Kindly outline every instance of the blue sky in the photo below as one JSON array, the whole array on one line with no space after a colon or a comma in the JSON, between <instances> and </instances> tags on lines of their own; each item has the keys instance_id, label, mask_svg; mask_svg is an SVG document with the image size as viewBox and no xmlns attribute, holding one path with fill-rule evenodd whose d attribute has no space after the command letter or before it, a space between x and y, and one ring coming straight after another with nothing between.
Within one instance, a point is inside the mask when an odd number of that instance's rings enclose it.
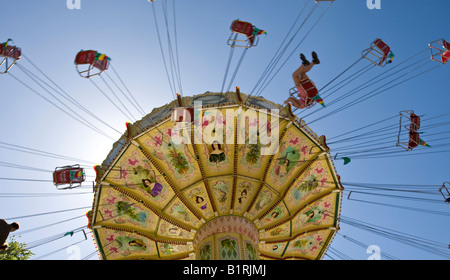
<instances>
[{"instance_id":1,"label":"blue sky","mask_svg":"<svg viewBox=\"0 0 450 280\"><path fill-rule=\"evenodd\" d=\"M162 37L166 36L163 24L161 0L151 4L144 0L125 1L81 0L81 9L68 9L65 1L35 1L15 0L15 12L3 13L0 41L14 40L13 44L21 48L24 56L8 75L0 75L0 91L2 95L0 161L8 163L50 170L46 172L0 166L0 177L45 180L51 180L51 171L58 166L79 163L87 167L89 185L94 176L93 165L101 163L120 134L72 106L79 113L111 137L106 137L81 124L59 109L13 78L12 75L51 100L50 95L26 76L26 69L39 76L35 65L82 105L120 132L125 132L125 121L135 121L124 116L87 80L77 75L73 61L77 52L83 49L93 49L108 55L114 68L147 113L172 101L173 97L166 74L156 30L152 5L155 9ZM450 5L448 0L418 1L395 1L381 0L381 10L368 10L365 0L337 0L332 4L321 2L292 41L276 68L281 67L260 96L281 104L287 97L292 84L291 74L299 65L299 53L318 52L321 62L308 74L320 89L360 58L362 50L378 37L390 45L395 55L394 63L383 68L375 67L332 96L322 95L326 104L358 85L370 83L381 74L400 63L415 65L398 72L407 78L432 67L436 68L380 93L374 97L325 118L320 117L358 98L362 92L326 108L315 107L299 114L318 135L326 135L331 144L333 137L393 116L389 122L372 126L368 132L398 123L398 111L413 110L424 118L422 128L426 129L426 119L449 113L448 105L450 101L449 66L431 62L418 69L417 59L427 62L429 42L442 38L450 40L448 12ZM296 26L303 21L313 5L313 0L303 1L232 0L226 1L186 0L176 2L177 45L183 95L188 96L221 89L230 50L226 42L230 34L230 23L237 18L250 22L268 33L261 36L258 46L248 50L233 84L246 94L252 90L301 10L307 5ZM427 140L427 134L442 133L429 139L445 138L436 142L428 141L432 148L420 147L399 157L359 158L344 166L339 159L334 163L343 182L386 184L425 185L435 192L426 198L442 200L437 188L449 180L449 154L445 148L448 125L433 126L422 135ZM345 195L342 205L343 216L439 242L449 244L450 228L447 216L378 205L349 199ZM31 197L0 197L0 218L13 218L92 205L92 192L88 187L67 191L57 191L51 182L33 182L0 180L0 193L51 193L59 196ZM30 243L73 230L86 224L85 209L18 219L23 231L73 218L77 219L22 234L19 240ZM382 251L401 259L447 259L342 223L340 233L368 245L377 245ZM34 248L36 259L66 259L75 257L73 252L66 252L65 248L85 238L80 232ZM352 197L362 200L446 212L450 210L447 204L353 193ZM330 246L354 259L367 259L371 254L338 235ZM76 160L60 159L13 150L11 144L80 159ZM91 237L77 244L81 259L95 251ZM366 60L361 60L345 74L350 74L371 64ZM330 147L332 155L341 147L353 148L336 140ZM234 70L243 49L236 49L230 69ZM449 121L449 115L428 122L432 124ZM394 147L397 129L389 135ZM163 39L163 49L167 58L168 47ZM143 116L136 111L131 111L138 120ZM390 77L381 84L396 77L393 70ZM365 144L362 139L353 144ZM404 196L413 194L391 193ZM375 142L373 147L382 147Z\"/></svg>"}]
</instances>

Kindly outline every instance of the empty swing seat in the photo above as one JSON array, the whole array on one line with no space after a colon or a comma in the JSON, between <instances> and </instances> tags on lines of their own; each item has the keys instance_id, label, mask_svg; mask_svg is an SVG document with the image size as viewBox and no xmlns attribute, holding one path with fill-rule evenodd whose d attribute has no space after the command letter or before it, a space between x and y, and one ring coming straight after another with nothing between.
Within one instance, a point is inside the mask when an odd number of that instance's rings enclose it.
<instances>
[{"instance_id":1,"label":"empty swing seat","mask_svg":"<svg viewBox=\"0 0 450 280\"><path fill-rule=\"evenodd\" d=\"M257 45L258 39L257 35L259 35L262 30L255 28L251 23L238 20L234 20L232 23L230 28L232 32L228 40L227 44L232 47L240 47L249 48ZM240 38L239 33L245 36L244 38Z\"/></svg>"},{"instance_id":2,"label":"empty swing seat","mask_svg":"<svg viewBox=\"0 0 450 280\"><path fill-rule=\"evenodd\" d=\"M379 66L383 66L386 62L386 60L389 55L391 51L390 47L384 41L380 39L376 39L375 41L371 43L370 47L362 52L362 56L375 64ZM368 55L370 54L371 56Z\"/></svg>"},{"instance_id":3,"label":"empty swing seat","mask_svg":"<svg viewBox=\"0 0 450 280\"><path fill-rule=\"evenodd\" d=\"M400 124L398 136L398 140L396 145L405 149L409 151L420 145L427 147L431 147L419 137L420 133L418 131L421 126L421 118L417 115L411 110L406 111L400 111ZM401 140L402 135L404 130L408 131L408 140ZM408 119L408 124L402 124L403 119Z\"/></svg>"},{"instance_id":4,"label":"empty swing seat","mask_svg":"<svg viewBox=\"0 0 450 280\"><path fill-rule=\"evenodd\" d=\"M429 43L429 46L431 54L431 60L445 64L450 60L450 43L443 39L440 39Z\"/></svg>"},{"instance_id":5,"label":"empty swing seat","mask_svg":"<svg viewBox=\"0 0 450 280\"><path fill-rule=\"evenodd\" d=\"M100 74L104 71L108 69L110 58L105 55L93 50L85 50L87 51L82 50L77 54L74 62L80 75L87 78ZM88 68L85 70L79 70L78 67L80 65L88 65ZM91 73L94 67L98 69L98 72Z\"/></svg>"},{"instance_id":6,"label":"empty swing seat","mask_svg":"<svg viewBox=\"0 0 450 280\"><path fill-rule=\"evenodd\" d=\"M78 165L73 165L71 166L57 167L53 173L53 182L57 187L61 185L70 185L71 188L73 184L77 184L81 185L81 183L85 181L86 177L85 176L84 169L82 168Z\"/></svg>"},{"instance_id":7,"label":"empty swing seat","mask_svg":"<svg viewBox=\"0 0 450 280\"><path fill-rule=\"evenodd\" d=\"M385 62L386 59L389 54L390 50L390 48L385 42L380 39L376 39L373 43L373 45L377 47L382 54L382 56L379 63L380 65Z\"/></svg>"},{"instance_id":8,"label":"empty swing seat","mask_svg":"<svg viewBox=\"0 0 450 280\"><path fill-rule=\"evenodd\" d=\"M376 39L373 43L383 54L387 56L388 55L390 51L390 47L383 41L380 39Z\"/></svg>"},{"instance_id":9,"label":"empty swing seat","mask_svg":"<svg viewBox=\"0 0 450 280\"><path fill-rule=\"evenodd\" d=\"M101 54L95 51L90 50L86 51L80 51L77 55L75 59L75 64L79 65L86 64L92 65L93 67L97 68L102 71L108 70L107 69L109 65L109 59L107 56L103 55L103 58L99 59L102 55L103 54Z\"/></svg>"},{"instance_id":10,"label":"empty swing seat","mask_svg":"<svg viewBox=\"0 0 450 280\"><path fill-rule=\"evenodd\" d=\"M0 44L0 65L6 64L5 65L1 71L0 69L0 74L4 74L7 73L16 62L18 60L21 58L21 49L15 46L13 46L6 44L9 42L5 42L5 43Z\"/></svg>"},{"instance_id":11,"label":"empty swing seat","mask_svg":"<svg viewBox=\"0 0 450 280\"><path fill-rule=\"evenodd\" d=\"M254 44L255 37L253 34L254 29L252 24L251 23L237 20L234 20L232 23L231 28L232 32L243 34L247 36L248 40L250 42L250 46Z\"/></svg>"}]
</instances>

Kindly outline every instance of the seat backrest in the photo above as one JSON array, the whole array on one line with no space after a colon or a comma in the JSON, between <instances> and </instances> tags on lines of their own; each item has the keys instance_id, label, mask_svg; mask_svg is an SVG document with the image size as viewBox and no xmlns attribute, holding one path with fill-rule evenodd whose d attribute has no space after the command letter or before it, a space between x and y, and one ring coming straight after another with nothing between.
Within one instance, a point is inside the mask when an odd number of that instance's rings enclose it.
<instances>
[{"instance_id":1,"label":"seat backrest","mask_svg":"<svg viewBox=\"0 0 450 280\"><path fill-rule=\"evenodd\" d=\"M92 50L89 50L85 51L80 51L77 55L75 59L75 64L93 64L95 61L95 59L97 52Z\"/></svg>"},{"instance_id":2,"label":"seat backrest","mask_svg":"<svg viewBox=\"0 0 450 280\"><path fill-rule=\"evenodd\" d=\"M318 91L315 85L311 80L307 79L300 81L300 84L306 92L308 97L311 98L315 97L318 93Z\"/></svg>"},{"instance_id":3,"label":"seat backrest","mask_svg":"<svg viewBox=\"0 0 450 280\"><path fill-rule=\"evenodd\" d=\"M411 113L410 118L411 121L410 130L416 131L420 129L420 117L413 113Z\"/></svg>"},{"instance_id":4,"label":"seat backrest","mask_svg":"<svg viewBox=\"0 0 450 280\"><path fill-rule=\"evenodd\" d=\"M252 36L254 29L252 24L251 23L237 20L234 20L231 26L231 31L239 33L244 34L248 37Z\"/></svg>"},{"instance_id":5,"label":"seat backrest","mask_svg":"<svg viewBox=\"0 0 450 280\"><path fill-rule=\"evenodd\" d=\"M390 50L390 48L385 42L380 39L376 39L373 43L386 57L389 54Z\"/></svg>"}]
</instances>

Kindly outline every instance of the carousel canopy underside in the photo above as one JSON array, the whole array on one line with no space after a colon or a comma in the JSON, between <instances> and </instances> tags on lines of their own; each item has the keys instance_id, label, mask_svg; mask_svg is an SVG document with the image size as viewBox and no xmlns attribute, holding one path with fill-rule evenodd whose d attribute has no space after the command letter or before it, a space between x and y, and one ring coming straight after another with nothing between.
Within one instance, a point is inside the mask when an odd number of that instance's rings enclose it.
<instances>
[{"instance_id":1,"label":"carousel canopy underside","mask_svg":"<svg viewBox=\"0 0 450 280\"><path fill-rule=\"evenodd\" d=\"M181 99L183 106L193 108L194 102L203 101L203 124L213 124L214 132L223 126L223 140L221 144L196 142L194 124L177 129L171 118L172 112L179 104L178 100L154 110L140 121L129 125L125 134L118 140L102 165L96 166L97 175L95 193L90 223L101 259L213 259L322 259L338 228L342 187L323 137L319 137L307 127L305 123L293 115L289 108L284 108L261 97L249 97L238 92L218 93L207 93ZM268 134L276 135L278 145L271 146L275 152L262 154L262 149L270 147L249 140L256 127L257 135L264 133L258 125L260 114L265 114L266 109L273 113L269 118L279 125L269 127ZM211 236L229 237L238 236L251 245L222 248L223 242L217 245L218 253L208 252L202 242ZM184 135L191 143L174 143L175 134ZM226 118L228 109L237 111L232 118ZM237 140L230 144L229 139ZM240 122L246 116L246 121Z\"/></svg>"}]
</instances>

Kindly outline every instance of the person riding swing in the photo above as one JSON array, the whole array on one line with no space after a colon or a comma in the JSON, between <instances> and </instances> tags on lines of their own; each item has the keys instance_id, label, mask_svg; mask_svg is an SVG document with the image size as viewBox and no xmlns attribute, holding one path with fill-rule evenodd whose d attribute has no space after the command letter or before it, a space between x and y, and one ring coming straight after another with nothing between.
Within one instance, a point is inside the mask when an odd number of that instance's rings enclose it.
<instances>
[{"instance_id":1,"label":"person riding swing","mask_svg":"<svg viewBox=\"0 0 450 280\"><path fill-rule=\"evenodd\" d=\"M315 100L316 101L325 107L322 100L318 94L318 91L314 83L311 81L306 73L310 71L314 65L320 64L317 53L313 51L312 54L312 62L308 61L303 53L300 54L300 58L302 61L302 65L298 69L293 72L292 76L295 86L294 93L296 92L298 96L298 99L293 96L293 92L291 95L284 103L286 104L290 103L298 109L302 109L311 106Z\"/></svg>"}]
</instances>

